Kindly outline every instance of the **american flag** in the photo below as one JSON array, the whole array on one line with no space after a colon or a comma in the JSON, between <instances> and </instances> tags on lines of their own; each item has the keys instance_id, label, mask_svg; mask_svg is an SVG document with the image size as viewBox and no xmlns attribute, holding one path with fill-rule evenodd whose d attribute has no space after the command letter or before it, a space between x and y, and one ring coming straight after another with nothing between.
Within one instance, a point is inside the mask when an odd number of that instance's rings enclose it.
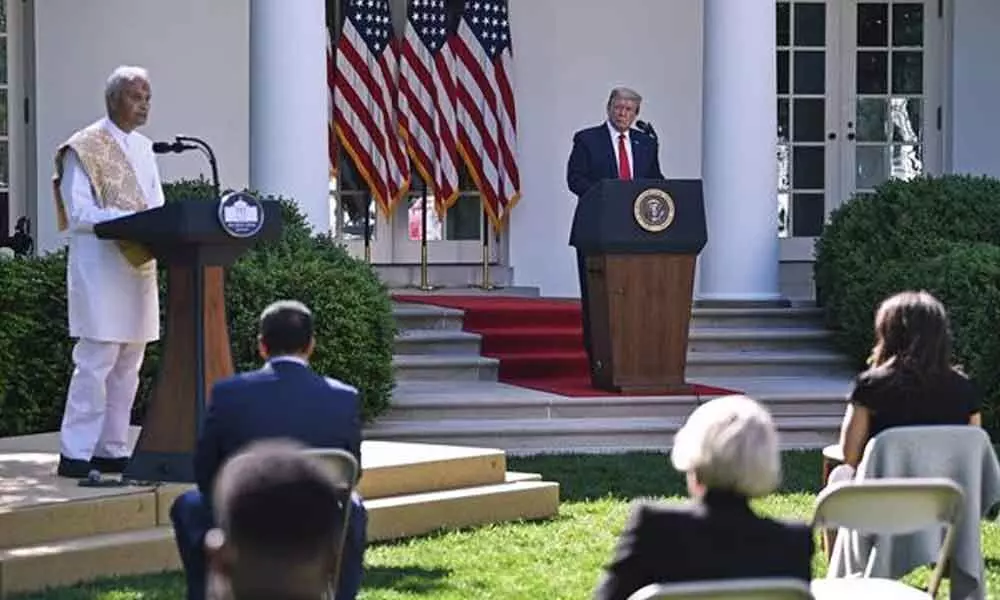
<instances>
[{"instance_id":1,"label":"american flag","mask_svg":"<svg viewBox=\"0 0 1000 600\"><path fill-rule=\"evenodd\" d=\"M327 28L327 44L326 53L328 101L328 149L329 171L331 177L336 177L338 170L338 148L336 132L334 125L334 89L336 77L336 73L334 63L334 52L329 28Z\"/></svg>"},{"instance_id":2,"label":"american flag","mask_svg":"<svg viewBox=\"0 0 1000 600\"><path fill-rule=\"evenodd\" d=\"M434 194L435 206L440 215L457 200L459 190L455 103L454 56L451 47L452 29L445 0L409 0L408 17L401 46L399 92L400 127L406 137L408 150L416 168Z\"/></svg>"},{"instance_id":3,"label":"american flag","mask_svg":"<svg viewBox=\"0 0 1000 600\"><path fill-rule=\"evenodd\" d=\"M458 105L458 135L460 151L484 200L484 205L495 228L500 229L520 196L520 185L516 154L516 118L512 79L513 61L507 0L465 0L463 14L454 42Z\"/></svg>"},{"instance_id":4,"label":"american flag","mask_svg":"<svg viewBox=\"0 0 1000 600\"><path fill-rule=\"evenodd\" d=\"M402 137L398 130L396 81L398 66L388 0L344 0L344 22L336 50L334 81L334 125L340 145L347 152L381 209L389 217L397 201L406 194L409 185L410 167Z\"/></svg>"}]
</instances>

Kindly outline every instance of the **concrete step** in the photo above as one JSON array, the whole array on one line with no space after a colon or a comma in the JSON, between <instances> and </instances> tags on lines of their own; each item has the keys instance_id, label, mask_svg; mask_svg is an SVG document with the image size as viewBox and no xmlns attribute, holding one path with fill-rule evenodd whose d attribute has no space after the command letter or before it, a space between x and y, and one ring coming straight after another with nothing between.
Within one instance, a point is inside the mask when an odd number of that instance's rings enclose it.
<instances>
[{"instance_id":1,"label":"concrete step","mask_svg":"<svg viewBox=\"0 0 1000 600\"><path fill-rule=\"evenodd\" d=\"M692 328L696 329L713 327L736 328L761 328L766 329L803 327L810 328L823 328L822 314L822 309L811 307L757 308L708 308L695 306L692 310Z\"/></svg>"},{"instance_id":2,"label":"concrete step","mask_svg":"<svg viewBox=\"0 0 1000 600\"><path fill-rule=\"evenodd\" d=\"M0 552L0 597L23 592L38 591L51 586L67 586L104 577L153 573L181 568L171 527L162 525L137 531L102 534L11 548ZM365 501L369 516L368 541L388 540L426 533L439 529L527 519L547 518L558 513L559 487L557 483L540 481L532 474L511 473L503 483Z\"/></svg>"},{"instance_id":3,"label":"concrete step","mask_svg":"<svg viewBox=\"0 0 1000 600\"><path fill-rule=\"evenodd\" d=\"M392 312L399 331L414 330L462 330L464 312L456 309L420 304L394 302Z\"/></svg>"},{"instance_id":4,"label":"concrete step","mask_svg":"<svg viewBox=\"0 0 1000 600\"><path fill-rule=\"evenodd\" d=\"M705 352L689 352L687 361L686 378L695 381L716 377L821 376L851 371L850 361L838 353L818 350L809 351L759 351L741 352L727 351Z\"/></svg>"},{"instance_id":5,"label":"concrete step","mask_svg":"<svg viewBox=\"0 0 1000 600\"><path fill-rule=\"evenodd\" d=\"M393 355L392 363L396 381L496 381L499 367L499 360L477 355Z\"/></svg>"},{"instance_id":6,"label":"concrete step","mask_svg":"<svg viewBox=\"0 0 1000 600\"><path fill-rule=\"evenodd\" d=\"M475 293L482 282L482 264L456 264L438 264L428 265L428 283L433 286L455 290L460 293ZM387 287L402 293L412 293L420 290L414 289L421 284L421 267L420 263L402 264L376 264L374 267L379 278ZM513 267L491 264L489 268L490 283L497 286L509 287L513 280ZM440 288L433 293L442 293Z\"/></svg>"},{"instance_id":7,"label":"concrete step","mask_svg":"<svg viewBox=\"0 0 1000 600\"><path fill-rule=\"evenodd\" d=\"M398 355L480 355L481 335L454 329L409 329L400 331L395 338L394 353Z\"/></svg>"},{"instance_id":8,"label":"concrete step","mask_svg":"<svg viewBox=\"0 0 1000 600\"><path fill-rule=\"evenodd\" d=\"M748 352L761 351L799 351L828 350L831 346L833 336L832 332L819 328L803 327L791 327L757 328L743 327L735 328L719 326L692 329L689 334L689 352L707 352L730 351Z\"/></svg>"},{"instance_id":9,"label":"concrete step","mask_svg":"<svg viewBox=\"0 0 1000 600\"><path fill-rule=\"evenodd\" d=\"M684 418L647 418L583 418L540 421L532 419L486 420L465 419L443 420L434 422L380 421L372 429L372 434L382 439L395 439L409 441L434 441L462 446L487 445L504 449L509 454L618 452L645 449L667 449L672 443L673 436L683 424ZM776 417L783 448L817 448L835 441L841 422L841 417L811 417Z\"/></svg>"}]
</instances>

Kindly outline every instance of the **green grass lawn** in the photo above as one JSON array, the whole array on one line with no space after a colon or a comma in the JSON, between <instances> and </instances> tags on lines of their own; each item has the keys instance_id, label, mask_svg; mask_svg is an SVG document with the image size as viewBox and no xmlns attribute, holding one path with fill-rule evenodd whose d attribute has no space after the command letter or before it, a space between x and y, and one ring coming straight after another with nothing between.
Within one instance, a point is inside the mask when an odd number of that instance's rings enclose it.
<instances>
[{"instance_id":1,"label":"green grass lawn","mask_svg":"<svg viewBox=\"0 0 1000 600\"><path fill-rule=\"evenodd\" d=\"M675 498L685 494L683 478L672 470L665 455L629 454L613 456L540 457L508 460L510 470L536 472L561 484L560 515L547 521L494 525L460 531L444 532L398 542L372 545L367 555L363 600L398 600L422 598L449 600L587 599L623 525L630 501L638 497ZM117 579L21 597L21 599L83 600L183 600L183 577L179 572L160 575ZM785 455L785 478L780 492L755 503L761 513L789 518L809 518L818 486L821 459L817 452L792 452ZM988 597L1000 597L1000 530L995 523L986 523L983 540L988 574ZM924 568L907 578L918 585L926 578L928 571ZM823 575L824 563L819 555L814 558L815 576Z\"/></svg>"}]
</instances>

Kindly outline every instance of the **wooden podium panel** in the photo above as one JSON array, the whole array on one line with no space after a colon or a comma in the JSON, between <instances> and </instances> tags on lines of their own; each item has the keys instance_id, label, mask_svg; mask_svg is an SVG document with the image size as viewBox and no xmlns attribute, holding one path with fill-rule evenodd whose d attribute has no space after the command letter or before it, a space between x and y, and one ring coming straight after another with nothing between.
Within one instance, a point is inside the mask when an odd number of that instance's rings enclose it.
<instances>
[{"instance_id":1,"label":"wooden podium panel","mask_svg":"<svg viewBox=\"0 0 1000 600\"><path fill-rule=\"evenodd\" d=\"M592 378L594 387L624 393L673 393L690 389L684 379L692 303L696 256L665 254L607 254L587 257L593 360Z\"/></svg>"}]
</instances>

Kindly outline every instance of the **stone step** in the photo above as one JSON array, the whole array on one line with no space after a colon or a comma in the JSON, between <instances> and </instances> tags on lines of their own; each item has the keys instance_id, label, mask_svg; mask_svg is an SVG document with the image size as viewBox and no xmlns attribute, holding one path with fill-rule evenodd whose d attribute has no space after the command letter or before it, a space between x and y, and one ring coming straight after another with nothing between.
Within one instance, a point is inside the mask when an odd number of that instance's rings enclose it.
<instances>
[{"instance_id":1,"label":"stone step","mask_svg":"<svg viewBox=\"0 0 1000 600\"><path fill-rule=\"evenodd\" d=\"M395 337L394 350L395 355L480 355L481 335L460 330L446 329L410 329L399 332Z\"/></svg>"},{"instance_id":2,"label":"stone step","mask_svg":"<svg viewBox=\"0 0 1000 600\"><path fill-rule=\"evenodd\" d=\"M748 352L757 351L798 351L829 350L832 344L833 333L823 329L804 326L800 327L751 328L745 327L735 328L719 326L717 327L703 327L692 329L689 334L688 352L707 352L730 351Z\"/></svg>"},{"instance_id":3,"label":"stone step","mask_svg":"<svg viewBox=\"0 0 1000 600\"><path fill-rule=\"evenodd\" d=\"M483 268L481 263L455 264L436 264L428 265L428 283L433 286L445 289L454 289L458 293L475 293L482 282L482 274ZM375 264L374 268L379 278L387 287L403 293L410 293L421 284L421 267L420 263L397 264ZM513 267L491 264L489 268L490 283L495 286L509 287L513 280ZM442 289L437 289L433 293L442 293Z\"/></svg>"},{"instance_id":4,"label":"stone step","mask_svg":"<svg viewBox=\"0 0 1000 600\"><path fill-rule=\"evenodd\" d=\"M811 307L757 308L711 308L695 306L692 310L692 328L696 329L714 327L737 328L762 328L766 329L803 327L810 328L823 328L823 323L822 319L823 315L822 309Z\"/></svg>"},{"instance_id":5,"label":"stone step","mask_svg":"<svg viewBox=\"0 0 1000 600\"><path fill-rule=\"evenodd\" d=\"M395 439L409 441L432 441L462 446L486 445L504 449L508 454L616 452L649 449L667 449L672 442L673 436L684 423L684 418L584 418L541 421L530 419L490 420L458 419L432 422L380 421L373 426L371 434L383 439ZM841 422L841 417L776 417L782 448L817 448L835 441Z\"/></svg>"},{"instance_id":6,"label":"stone step","mask_svg":"<svg viewBox=\"0 0 1000 600\"><path fill-rule=\"evenodd\" d=\"M0 598L15 593L37 591L50 587L71 585L105 577L153 573L181 568L171 527L163 525L142 530L103 534L22 546L0 551ZM512 473L503 483L365 501L369 515L368 536L370 541L387 540L421 534L444 528L463 527L514 520L547 518L558 513L559 487L557 483L540 481L533 475Z\"/></svg>"},{"instance_id":7,"label":"stone step","mask_svg":"<svg viewBox=\"0 0 1000 600\"><path fill-rule=\"evenodd\" d=\"M809 351L759 351L743 352L725 351L688 353L686 379L698 381L708 378L719 377L820 376L850 371L850 363L847 358L835 352L813 350Z\"/></svg>"},{"instance_id":8,"label":"stone step","mask_svg":"<svg viewBox=\"0 0 1000 600\"><path fill-rule=\"evenodd\" d=\"M496 359L474 355L457 354L453 355L403 355L395 354L392 360L392 364L396 381L496 381L500 362Z\"/></svg>"},{"instance_id":9,"label":"stone step","mask_svg":"<svg viewBox=\"0 0 1000 600\"><path fill-rule=\"evenodd\" d=\"M462 330L464 312L457 309L427 305L395 302L392 311L397 327L400 331L413 330Z\"/></svg>"}]
</instances>

